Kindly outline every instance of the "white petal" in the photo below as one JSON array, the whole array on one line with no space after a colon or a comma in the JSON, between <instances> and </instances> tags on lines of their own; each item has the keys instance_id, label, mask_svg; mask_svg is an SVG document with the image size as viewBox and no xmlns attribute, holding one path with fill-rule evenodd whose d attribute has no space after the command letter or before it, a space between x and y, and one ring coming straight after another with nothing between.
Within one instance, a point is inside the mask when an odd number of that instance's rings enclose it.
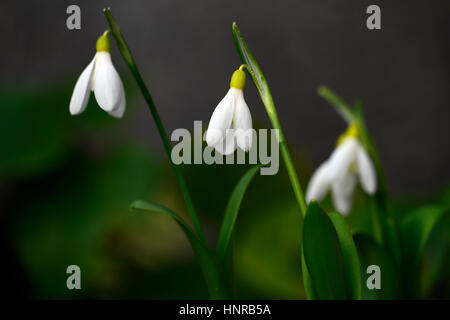
<instances>
[{"instance_id":1,"label":"white petal","mask_svg":"<svg viewBox=\"0 0 450 320\"><path fill-rule=\"evenodd\" d=\"M369 194L374 194L376 190L377 184L376 172L372 161L367 153L364 148L360 145L358 145L357 152L357 164L359 177L363 190Z\"/></svg>"},{"instance_id":2,"label":"white petal","mask_svg":"<svg viewBox=\"0 0 450 320\"><path fill-rule=\"evenodd\" d=\"M123 88L122 89L123 91L121 95L121 100L119 106L116 110L107 113L114 117L117 118L122 118L124 114L126 105L126 97Z\"/></svg>"},{"instance_id":3,"label":"white petal","mask_svg":"<svg viewBox=\"0 0 450 320\"><path fill-rule=\"evenodd\" d=\"M333 205L338 212L345 216L348 215L351 209L352 203L352 196L348 196L339 194L334 194L336 193L332 192Z\"/></svg>"},{"instance_id":4,"label":"white petal","mask_svg":"<svg viewBox=\"0 0 450 320\"><path fill-rule=\"evenodd\" d=\"M350 211L352 206L354 190L356 185L356 175L352 173L348 173L343 177L339 180L332 182L332 194L333 202L335 209L343 215L347 215Z\"/></svg>"},{"instance_id":5,"label":"white petal","mask_svg":"<svg viewBox=\"0 0 450 320\"><path fill-rule=\"evenodd\" d=\"M83 71L76 82L70 103L69 110L72 115L81 114L85 109L89 99L91 82L96 56Z\"/></svg>"},{"instance_id":6,"label":"white petal","mask_svg":"<svg viewBox=\"0 0 450 320\"><path fill-rule=\"evenodd\" d=\"M242 90L238 90L240 91L236 99L236 104L233 121L233 126L236 130L236 134L237 144L242 150L247 151L251 148L253 135L252 126L252 118L248 107L245 101Z\"/></svg>"},{"instance_id":7,"label":"white petal","mask_svg":"<svg viewBox=\"0 0 450 320\"><path fill-rule=\"evenodd\" d=\"M214 146L215 150L224 155L228 155L232 153L236 150L236 139L235 134L233 129L227 129L226 132L224 139L222 139L217 143Z\"/></svg>"},{"instance_id":8,"label":"white petal","mask_svg":"<svg viewBox=\"0 0 450 320\"><path fill-rule=\"evenodd\" d=\"M330 180L333 181L341 179L348 173L350 165L356 160L356 151L358 143L355 138L346 138L341 145L336 148L330 157L329 163L330 167L329 172L330 176Z\"/></svg>"},{"instance_id":9,"label":"white petal","mask_svg":"<svg viewBox=\"0 0 450 320\"><path fill-rule=\"evenodd\" d=\"M316 170L312 176L309 182L306 194L306 201L308 204L311 200L315 200L319 201L324 198L330 186L329 176L328 171L328 162L326 161L320 165Z\"/></svg>"},{"instance_id":10,"label":"white petal","mask_svg":"<svg viewBox=\"0 0 450 320\"><path fill-rule=\"evenodd\" d=\"M225 96L219 103L212 114L206 134L206 141L209 146L214 146L225 137L226 129L231 128L231 124L233 119L234 109L234 103L236 92L234 88L231 88Z\"/></svg>"},{"instance_id":11,"label":"white petal","mask_svg":"<svg viewBox=\"0 0 450 320\"><path fill-rule=\"evenodd\" d=\"M94 92L97 102L101 108L108 112L114 111L119 107L121 100L121 96L123 88L123 85L119 75L115 69L111 61L111 55L107 52L97 52L96 66L93 78L93 84Z\"/></svg>"}]
</instances>

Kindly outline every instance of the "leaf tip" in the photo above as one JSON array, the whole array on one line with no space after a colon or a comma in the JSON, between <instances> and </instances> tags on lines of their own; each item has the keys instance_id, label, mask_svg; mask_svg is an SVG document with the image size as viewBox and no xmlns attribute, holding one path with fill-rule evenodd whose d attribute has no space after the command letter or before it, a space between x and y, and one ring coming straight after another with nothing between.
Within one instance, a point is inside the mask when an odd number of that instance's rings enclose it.
<instances>
[{"instance_id":1,"label":"leaf tip","mask_svg":"<svg viewBox=\"0 0 450 320\"><path fill-rule=\"evenodd\" d=\"M307 213L310 211L314 211L319 210L323 212L324 212L324 211L319 204L319 202L315 200L311 200L308 205L307 208L306 214Z\"/></svg>"},{"instance_id":2,"label":"leaf tip","mask_svg":"<svg viewBox=\"0 0 450 320\"><path fill-rule=\"evenodd\" d=\"M129 205L129 209L132 211L135 210L139 208L139 204L141 201L139 200L137 200L133 202Z\"/></svg>"},{"instance_id":3,"label":"leaf tip","mask_svg":"<svg viewBox=\"0 0 450 320\"><path fill-rule=\"evenodd\" d=\"M232 24L232 28L233 32L238 33L236 34L240 34L240 31L236 21L235 20Z\"/></svg>"},{"instance_id":4,"label":"leaf tip","mask_svg":"<svg viewBox=\"0 0 450 320\"><path fill-rule=\"evenodd\" d=\"M317 89L318 94L321 95L323 94L328 90L326 86L322 85L319 85Z\"/></svg>"}]
</instances>

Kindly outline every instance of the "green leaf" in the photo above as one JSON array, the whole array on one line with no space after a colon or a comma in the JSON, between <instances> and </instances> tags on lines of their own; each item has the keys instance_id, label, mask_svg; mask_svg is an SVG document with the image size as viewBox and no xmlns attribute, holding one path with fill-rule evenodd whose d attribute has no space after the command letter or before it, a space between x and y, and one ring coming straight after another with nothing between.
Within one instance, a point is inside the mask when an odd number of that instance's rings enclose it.
<instances>
[{"instance_id":1,"label":"green leaf","mask_svg":"<svg viewBox=\"0 0 450 320\"><path fill-rule=\"evenodd\" d=\"M385 299L397 299L401 298L399 277L396 266L395 261L392 256L369 236L361 234L354 235L354 240L359 254L361 273L363 276L362 287L362 299L366 300ZM368 266L375 265L380 266L381 274L381 289L369 290L366 283L369 276L366 272Z\"/></svg>"},{"instance_id":2,"label":"green leaf","mask_svg":"<svg viewBox=\"0 0 450 320\"><path fill-rule=\"evenodd\" d=\"M303 245L305 262L313 284L318 299L345 299L349 298L346 292L346 290L343 258L338 237L334 225L326 213L321 209L317 203L313 201L308 206L304 222L303 231Z\"/></svg>"},{"instance_id":3,"label":"green leaf","mask_svg":"<svg viewBox=\"0 0 450 320\"><path fill-rule=\"evenodd\" d=\"M116 41L118 48L126 62L131 66L135 67L135 63L132 54L126 41L124 37L121 32L119 27L112 15L110 8L106 8L105 10L104 8L104 13L109 24L111 28L112 34L114 37Z\"/></svg>"},{"instance_id":4,"label":"green leaf","mask_svg":"<svg viewBox=\"0 0 450 320\"><path fill-rule=\"evenodd\" d=\"M427 241L423 251L423 255L420 261L420 299L426 299L433 298L433 294L446 280L449 284L448 278L450 267L450 233L448 232L450 229L450 215L447 214L440 220L431 233Z\"/></svg>"},{"instance_id":5,"label":"green leaf","mask_svg":"<svg viewBox=\"0 0 450 320\"><path fill-rule=\"evenodd\" d=\"M420 258L422 257L425 246L433 230L449 210L448 206L436 205L430 205L418 209L406 215L400 222L400 235L403 257L403 266L405 281L405 293L409 293L413 295L413 297L418 297L419 275L419 266Z\"/></svg>"},{"instance_id":6,"label":"green leaf","mask_svg":"<svg viewBox=\"0 0 450 320\"><path fill-rule=\"evenodd\" d=\"M306 295L309 300L317 300L318 298L316 291L313 284L311 276L307 268L304 256L304 250L302 245L301 260L302 269L303 281Z\"/></svg>"},{"instance_id":7,"label":"green leaf","mask_svg":"<svg viewBox=\"0 0 450 320\"><path fill-rule=\"evenodd\" d=\"M189 241L193 241L198 240L196 236L191 229L182 218L175 213L171 210L163 206L153 203L146 201L141 200L137 200L130 205L130 209L135 209L148 211L153 212L157 212L166 214L172 217L180 226L187 236Z\"/></svg>"},{"instance_id":8,"label":"green leaf","mask_svg":"<svg viewBox=\"0 0 450 320\"><path fill-rule=\"evenodd\" d=\"M242 61L247 65L247 69L250 73L258 90L264 103L269 99L271 99L271 94L264 76L259 66L254 58L241 34L236 22L233 22L232 28L233 32L233 36L237 49Z\"/></svg>"},{"instance_id":9,"label":"green leaf","mask_svg":"<svg viewBox=\"0 0 450 320\"><path fill-rule=\"evenodd\" d=\"M361 278L360 265L357 250L353 238L346 221L342 215L336 212L332 212L328 215L331 220L336 230L342 253L344 268L344 275L346 284L347 294L350 299L354 299L356 300L361 298Z\"/></svg>"},{"instance_id":10,"label":"green leaf","mask_svg":"<svg viewBox=\"0 0 450 320\"><path fill-rule=\"evenodd\" d=\"M350 231L344 218L339 213L333 212L328 215L336 231L342 255L344 277L346 286L346 293L348 298L356 300L361 298L361 276L360 265L357 250ZM306 265L303 250L302 252L302 269L305 289L307 296L310 300L319 298L314 287L313 281Z\"/></svg>"},{"instance_id":11,"label":"green leaf","mask_svg":"<svg viewBox=\"0 0 450 320\"><path fill-rule=\"evenodd\" d=\"M341 98L327 87L322 85L318 87L318 94L330 103L335 109L342 117L347 123L351 124L355 122L355 117L349 105Z\"/></svg>"},{"instance_id":12,"label":"green leaf","mask_svg":"<svg viewBox=\"0 0 450 320\"><path fill-rule=\"evenodd\" d=\"M210 295L212 299L223 299L227 296L225 282L221 271L215 259L209 250L199 239L192 230L181 217L169 209L163 206L145 201L139 200L131 204L129 208L155 212L163 213L172 217L177 222L184 232L190 243L192 248L198 259L206 281Z\"/></svg>"},{"instance_id":13,"label":"green leaf","mask_svg":"<svg viewBox=\"0 0 450 320\"><path fill-rule=\"evenodd\" d=\"M247 171L242 177L234 189L229 199L225 212L222 223L217 246L217 250L216 255L221 262L225 257L228 246L234 227L242 200L248 185L252 179L258 171L262 165L256 165Z\"/></svg>"},{"instance_id":14,"label":"green leaf","mask_svg":"<svg viewBox=\"0 0 450 320\"><path fill-rule=\"evenodd\" d=\"M448 210L448 207L436 205L434 206L428 206L417 209L404 217L400 223L400 231L402 242L402 246L405 259L412 263L417 263L423 252L423 249L432 231L439 221Z\"/></svg>"}]
</instances>

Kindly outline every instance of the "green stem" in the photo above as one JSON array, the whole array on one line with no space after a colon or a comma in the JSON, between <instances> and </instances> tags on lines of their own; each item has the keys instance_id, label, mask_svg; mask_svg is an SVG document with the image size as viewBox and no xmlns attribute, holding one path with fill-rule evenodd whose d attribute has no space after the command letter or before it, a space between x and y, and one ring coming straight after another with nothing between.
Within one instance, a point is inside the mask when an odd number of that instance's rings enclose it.
<instances>
[{"instance_id":1,"label":"green stem","mask_svg":"<svg viewBox=\"0 0 450 320\"><path fill-rule=\"evenodd\" d=\"M305 216L306 212L306 203L302 189L289 151L284 136L281 126L279 122L276 110L271 94L266 81L264 81L265 88L264 97L262 94L261 97L264 104L268 115L273 128L278 130L278 139L283 160L286 166L287 171L295 196L296 200L298 204L303 217ZM247 65L247 69L252 77L256 87L258 88L254 71L251 71Z\"/></svg>"},{"instance_id":2,"label":"green stem","mask_svg":"<svg viewBox=\"0 0 450 320\"><path fill-rule=\"evenodd\" d=\"M299 207L303 218L306 213L306 203L302 189L289 151L279 122L276 110L268 84L260 68L249 49L236 23L233 23L233 35L236 46L242 62L251 76L254 83L260 95L262 101L265 107L273 128L278 130L278 136L282 157L285 164L290 181Z\"/></svg>"},{"instance_id":3,"label":"green stem","mask_svg":"<svg viewBox=\"0 0 450 320\"><path fill-rule=\"evenodd\" d=\"M377 192L370 199L372 225L374 236L378 243L388 248L398 264L401 258L401 255L398 236L397 223L395 217L392 213L389 203L387 185L381 161L374 143L371 138L367 129L362 112L362 106L361 101L357 100L354 108L351 108L348 103L328 88L321 85L318 89L318 94L328 101L344 119L350 124L357 124L361 135L360 139L364 147L369 154L376 168L378 184Z\"/></svg>"},{"instance_id":4,"label":"green stem","mask_svg":"<svg viewBox=\"0 0 450 320\"><path fill-rule=\"evenodd\" d=\"M278 127L280 135L280 145L281 154L283 158L292 187L298 204L300 208L303 218L306 213L306 204L303 192L294 166L291 157L285 140L284 139L283 134L280 127ZM281 140L281 137L283 137L283 140ZM275 128L277 127L272 124Z\"/></svg>"},{"instance_id":5,"label":"green stem","mask_svg":"<svg viewBox=\"0 0 450 320\"><path fill-rule=\"evenodd\" d=\"M306 203L302 189L292 160L284 136L281 126L279 122L276 110L272 97L267 84L265 85L267 86L265 95L262 100L264 104L273 128L278 130L278 138L282 157L284 162L286 166L287 171L295 196L296 200L298 204L303 217L305 216L306 212ZM254 72L249 72L253 80L254 78Z\"/></svg>"},{"instance_id":6,"label":"green stem","mask_svg":"<svg viewBox=\"0 0 450 320\"><path fill-rule=\"evenodd\" d=\"M111 32L117 43L119 50L121 53L136 81L145 99L153 117L159 133L173 169L183 197L197 233L201 241L206 244L204 233L197 216L192 200L183 176L179 167L172 162L171 157L172 148L166 131L160 117L151 95L144 81L141 76L138 68L126 41L119 28L109 8L104 10L106 18L111 28Z\"/></svg>"}]
</instances>

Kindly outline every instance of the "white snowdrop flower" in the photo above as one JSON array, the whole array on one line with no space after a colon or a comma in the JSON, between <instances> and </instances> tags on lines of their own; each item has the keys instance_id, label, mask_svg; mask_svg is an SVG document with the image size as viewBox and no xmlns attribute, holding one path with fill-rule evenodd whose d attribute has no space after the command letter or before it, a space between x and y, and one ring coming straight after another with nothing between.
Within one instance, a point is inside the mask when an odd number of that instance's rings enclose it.
<instances>
[{"instance_id":1,"label":"white snowdrop flower","mask_svg":"<svg viewBox=\"0 0 450 320\"><path fill-rule=\"evenodd\" d=\"M351 209L353 200L353 195L357 182L359 181L363 190L368 194L372 195L376 192L377 184L376 172L373 163L368 154L358 139L358 127L353 123L347 130L338 140L337 146L329 158L322 164L318 168L313 175L307 188L306 199L308 203L312 200L320 201L331 190L333 204L337 211L345 215L349 213Z\"/></svg>"},{"instance_id":2,"label":"white snowdrop flower","mask_svg":"<svg viewBox=\"0 0 450 320\"><path fill-rule=\"evenodd\" d=\"M213 147L222 154L227 155L233 153L238 147L245 151L250 150L252 143L252 118L248 107L244 99L243 90L246 78L245 73L242 69L245 66L242 66L233 73L230 83L230 89L223 99L219 103L212 114L206 134L206 141L209 146Z\"/></svg>"},{"instance_id":3,"label":"white snowdrop flower","mask_svg":"<svg viewBox=\"0 0 450 320\"><path fill-rule=\"evenodd\" d=\"M108 37L109 29L97 40L96 47L96 53L93 59L87 67L82 72L75 85L71 99L69 108L71 115L76 115L82 113L85 109L87 105L91 91L93 91L97 102L101 108L107 112L112 116L117 118L121 118L125 111L126 99L123 85L119 75L113 65L111 60L110 51L110 43Z\"/></svg>"}]
</instances>

